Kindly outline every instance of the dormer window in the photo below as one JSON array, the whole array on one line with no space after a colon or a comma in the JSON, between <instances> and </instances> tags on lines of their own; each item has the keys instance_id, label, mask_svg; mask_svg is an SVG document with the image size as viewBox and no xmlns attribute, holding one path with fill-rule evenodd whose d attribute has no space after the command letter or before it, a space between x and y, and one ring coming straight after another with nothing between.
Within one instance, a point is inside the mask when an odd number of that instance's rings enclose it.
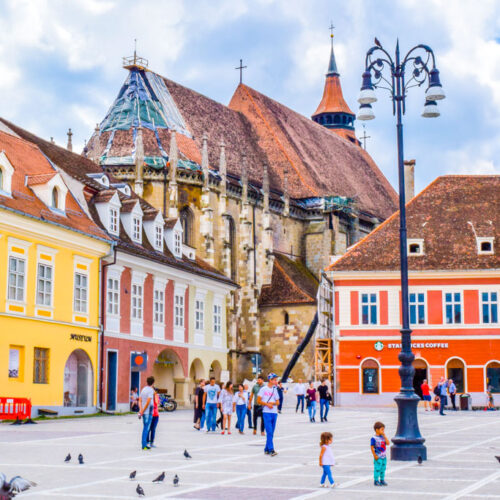
<instances>
[{"instance_id":1,"label":"dormer window","mask_svg":"<svg viewBox=\"0 0 500 500\"><path fill-rule=\"evenodd\" d=\"M408 239L408 256L420 256L424 255L424 244L423 239Z\"/></svg>"},{"instance_id":2,"label":"dormer window","mask_svg":"<svg viewBox=\"0 0 500 500\"><path fill-rule=\"evenodd\" d=\"M174 255L179 258L182 257L182 237L180 232L175 230L174 235Z\"/></svg>"},{"instance_id":3,"label":"dormer window","mask_svg":"<svg viewBox=\"0 0 500 500\"><path fill-rule=\"evenodd\" d=\"M114 234L118 234L118 219L119 215L118 212L118 208L116 207L111 206L109 210L109 231Z\"/></svg>"},{"instance_id":4,"label":"dormer window","mask_svg":"<svg viewBox=\"0 0 500 500\"><path fill-rule=\"evenodd\" d=\"M2 150L0 153L0 194L11 195L11 185L14 169L7 157Z\"/></svg>"},{"instance_id":5,"label":"dormer window","mask_svg":"<svg viewBox=\"0 0 500 500\"><path fill-rule=\"evenodd\" d=\"M52 210L56 211L60 214L64 213L66 208L65 205L68 189L59 173L55 172L46 173L26 176L26 184L44 204Z\"/></svg>"},{"instance_id":6,"label":"dormer window","mask_svg":"<svg viewBox=\"0 0 500 500\"><path fill-rule=\"evenodd\" d=\"M58 194L57 189L55 186L52 191L52 194L51 207L55 209L58 209Z\"/></svg>"},{"instance_id":7,"label":"dormer window","mask_svg":"<svg viewBox=\"0 0 500 500\"><path fill-rule=\"evenodd\" d=\"M160 225L155 225L155 241L154 245L157 250L161 251L163 248L163 227Z\"/></svg>"},{"instance_id":8,"label":"dormer window","mask_svg":"<svg viewBox=\"0 0 500 500\"><path fill-rule=\"evenodd\" d=\"M494 237L477 237L477 246L478 254L481 255L493 255L494 253Z\"/></svg>"},{"instance_id":9,"label":"dormer window","mask_svg":"<svg viewBox=\"0 0 500 500\"><path fill-rule=\"evenodd\" d=\"M141 218L136 216L134 216L132 220L133 224L132 225L132 239L136 242L141 243Z\"/></svg>"}]
</instances>

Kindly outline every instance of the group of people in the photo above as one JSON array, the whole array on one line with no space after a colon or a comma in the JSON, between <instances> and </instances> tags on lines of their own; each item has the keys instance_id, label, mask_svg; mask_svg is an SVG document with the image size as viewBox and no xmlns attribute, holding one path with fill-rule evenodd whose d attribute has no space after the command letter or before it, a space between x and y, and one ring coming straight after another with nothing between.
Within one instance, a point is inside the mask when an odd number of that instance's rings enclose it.
<instances>
[{"instance_id":1,"label":"group of people","mask_svg":"<svg viewBox=\"0 0 500 500\"><path fill-rule=\"evenodd\" d=\"M453 410L453 411L457 411L456 400L457 389L453 379L446 379L445 377L441 377L440 381L433 390L434 399L431 394L431 389L426 378L421 385L422 398L424 402L425 411L431 411L439 407L439 411L440 415L444 415L444 409L448 403L447 399L449 395Z\"/></svg>"},{"instance_id":2,"label":"group of people","mask_svg":"<svg viewBox=\"0 0 500 500\"><path fill-rule=\"evenodd\" d=\"M329 386L328 387L326 379L322 380L320 384L316 389L312 380L307 388L300 378L294 388L297 399L296 408L296 414L300 408L302 413L304 413L304 406L305 402L308 411L310 422L315 423L315 419L318 403L320 407L320 414L321 422L328 422L327 418L332 398Z\"/></svg>"}]
</instances>

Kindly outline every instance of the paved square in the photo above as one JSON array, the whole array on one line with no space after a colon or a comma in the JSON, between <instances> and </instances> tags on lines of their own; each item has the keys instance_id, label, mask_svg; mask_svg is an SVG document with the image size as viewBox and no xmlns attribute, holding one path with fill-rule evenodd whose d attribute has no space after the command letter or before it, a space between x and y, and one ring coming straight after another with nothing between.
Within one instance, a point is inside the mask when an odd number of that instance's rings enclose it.
<instances>
[{"instance_id":1,"label":"paved square","mask_svg":"<svg viewBox=\"0 0 500 500\"><path fill-rule=\"evenodd\" d=\"M380 419L385 423L388 438L395 433L396 409L335 409L330 411L328 423L310 424L306 415L296 414L293 408L285 408L279 418L275 443L280 455L272 458L264 455L264 437L249 434L225 436L194 431L191 423L192 411L180 410L172 414L161 414L157 435L157 448L150 451L140 451L139 439L142 425L135 415L88 418L42 422L37 425L16 426L0 425L0 470L8 475L21 475L38 483L37 487L23 494L19 498L48 499L60 498L115 499L139 498L135 492L137 481L130 481L128 477L131 470L137 470L137 478L148 498L231 499L302 499L318 497L334 497L350 499L402 498L406 500L427 498L446 499L500 498L500 465L493 456L500 455L500 412L450 412L444 417L420 410L420 428L427 441L429 460L421 466L415 463L388 462L387 487L374 487L372 479L372 461L369 445L373 422ZM333 470L333 476L340 486L334 490L318 488L321 472L318 466L319 436L324 429L334 432L333 448L338 464ZM152 484L152 480L163 470L168 474L164 484ZM180 486L174 489L172 482L174 473L180 476ZM76 458L80 452L84 455L85 465L78 465ZM184 447L193 455L192 461L183 458ZM68 464L62 462L69 451L74 459Z\"/></svg>"}]
</instances>

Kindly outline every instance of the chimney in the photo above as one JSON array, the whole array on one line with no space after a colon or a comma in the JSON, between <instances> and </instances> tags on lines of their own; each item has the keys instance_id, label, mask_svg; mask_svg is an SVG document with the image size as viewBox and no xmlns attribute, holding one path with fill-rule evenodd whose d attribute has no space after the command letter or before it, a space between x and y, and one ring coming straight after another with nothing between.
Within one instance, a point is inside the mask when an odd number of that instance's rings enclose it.
<instances>
[{"instance_id":1,"label":"chimney","mask_svg":"<svg viewBox=\"0 0 500 500\"><path fill-rule=\"evenodd\" d=\"M404 160L404 165L405 187L404 185L405 193L405 202L408 203L415 196L414 181L414 173L416 160L412 159L412 160Z\"/></svg>"},{"instance_id":2,"label":"chimney","mask_svg":"<svg viewBox=\"0 0 500 500\"><path fill-rule=\"evenodd\" d=\"M72 136L73 134L70 127L67 133L68 138L67 145L67 149L70 151L72 151Z\"/></svg>"}]
</instances>

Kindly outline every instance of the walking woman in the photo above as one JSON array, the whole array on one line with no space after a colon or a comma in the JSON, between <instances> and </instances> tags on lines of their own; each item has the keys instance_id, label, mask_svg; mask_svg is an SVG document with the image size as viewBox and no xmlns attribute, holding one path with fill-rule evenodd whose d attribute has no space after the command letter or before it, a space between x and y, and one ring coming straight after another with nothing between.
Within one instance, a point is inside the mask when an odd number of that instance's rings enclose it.
<instances>
[{"instance_id":1,"label":"walking woman","mask_svg":"<svg viewBox=\"0 0 500 500\"><path fill-rule=\"evenodd\" d=\"M199 430L203 428L204 420L204 412L203 405L205 381L202 378L195 390L194 401L194 416L193 420L195 429Z\"/></svg>"},{"instance_id":2,"label":"walking woman","mask_svg":"<svg viewBox=\"0 0 500 500\"><path fill-rule=\"evenodd\" d=\"M149 431L148 440L148 446L151 448L157 447L154 444L156 428L158 424L159 418L159 395L156 388L155 389L153 400L153 408L152 419Z\"/></svg>"},{"instance_id":3,"label":"walking woman","mask_svg":"<svg viewBox=\"0 0 500 500\"><path fill-rule=\"evenodd\" d=\"M221 392L219 398L220 407L222 414L223 418L222 425L222 430L221 434L225 434L226 429L228 434L231 434L230 427L231 429L231 416L233 412L233 385L231 381L228 381L225 386L225 387Z\"/></svg>"},{"instance_id":4,"label":"walking woman","mask_svg":"<svg viewBox=\"0 0 500 500\"><path fill-rule=\"evenodd\" d=\"M238 391L235 395L233 401L233 413L235 410L237 417L237 423L236 425L238 429L240 434L243 434L248 401L248 395L244 388L243 384L238 384Z\"/></svg>"},{"instance_id":5,"label":"walking woman","mask_svg":"<svg viewBox=\"0 0 500 500\"><path fill-rule=\"evenodd\" d=\"M317 405L317 392L314 386L313 380L311 381L307 390L306 393L307 404L310 422L315 422L315 417Z\"/></svg>"}]
</instances>

